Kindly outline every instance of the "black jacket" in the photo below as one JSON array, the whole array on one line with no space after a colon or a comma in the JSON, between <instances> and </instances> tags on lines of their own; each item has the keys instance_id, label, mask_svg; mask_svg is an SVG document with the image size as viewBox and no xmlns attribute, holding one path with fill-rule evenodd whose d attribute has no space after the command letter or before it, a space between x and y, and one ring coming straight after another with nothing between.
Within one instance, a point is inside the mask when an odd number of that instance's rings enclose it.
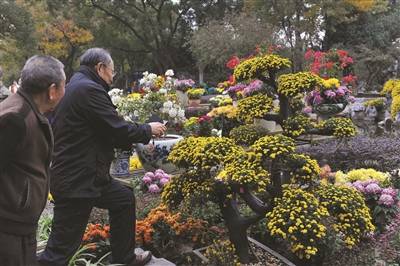
<instances>
[{"instance_id":1,"label":"black jacket","mask_svg":"<svg viewBox=\"0 0 400 266\"><path fill-rule=\"evenodd\" d=\"M151 127L147 124L142 125L129 123L119 116L108 94L109 86L90 68L83 66L72 77L66 88L66 92L51 120L55 142L54 153L51 170L50 190L54 197L81 198L92 198L100 196L102 189L110 183L109 167L114 156L114 148L129 148L132 143L148 143L151 138Z\"/></svg>"},{"instance_id":2,"label":"black jacket","mask_svg":"<svg viewBox=\"0 0 400 266\"><path fill-rule=\"evenodd\" d=\"M45 206L49 188L49 168L53 146L53 137L50 126L47 119L41 114L32 99L28 94L24 93L23 89L10 96L0 104L0 231L16 235L29 235L35 233L40 215Z\"/></svg>"}]
</instances>

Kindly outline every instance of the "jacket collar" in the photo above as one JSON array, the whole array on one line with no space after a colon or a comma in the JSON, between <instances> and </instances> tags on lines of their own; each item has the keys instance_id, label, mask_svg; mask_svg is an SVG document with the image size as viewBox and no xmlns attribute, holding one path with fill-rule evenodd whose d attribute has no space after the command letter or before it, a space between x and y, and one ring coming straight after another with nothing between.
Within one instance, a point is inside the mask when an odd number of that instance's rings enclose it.
<instances>
[{"instance_id":1,"label":"jacket collar","mask_svg":"<svg viewBox=\"0 0 400 266\"><path fill-rule=\"evenodd\" d=\"M110 87L93 69L87 66L80 66L79 70L78 71L86 76L91 80L101 85L107 93L110 89Z\"/></svg>"},{"instance_id":2,"label":"jacket collar","mask_svg":"<svg viewBox=\"0 0 400 266\"><path fill-rule=\"evenodd\" d=\"M26 102L30 105L35 114L40 122L44 124L48 124L48 121L46 117L42 114L40 112L36 104L33 100L31 96L27 93L22 90L18 90L17 93L24 98Z\"/></svg>"}]
</instances>

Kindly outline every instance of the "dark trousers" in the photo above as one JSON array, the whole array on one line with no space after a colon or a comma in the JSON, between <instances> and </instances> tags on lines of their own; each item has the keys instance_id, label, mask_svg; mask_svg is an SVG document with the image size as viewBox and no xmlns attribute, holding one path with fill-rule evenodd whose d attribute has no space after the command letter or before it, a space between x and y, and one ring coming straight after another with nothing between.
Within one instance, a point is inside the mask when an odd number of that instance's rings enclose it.
<instances>
[{"instance_id":1,"label":"dark trousers","mask_svg":"<svg viewBox=\"0 0 400 266\"><path fill-rule=\"evenodd\" d=\"M36 255L36 247L37 249L36 235L21 236L4 233L0 231L0 266L37 266Z\"/></svg>"},{"instance_id":2,"label":"dark trousers","mask_svg":"<svg viewBox=\"0 0 400 266\"><path fill-rule=\"evenodd\" d=\"M110 221L111 248L113 263L119 263L124 264L134 259L135 235L135 201L133 193L130 189L113 180L111 184L104 190L99 198L90 199L84 198L75 199L67 198L55 198L55 202L53 223L51 233L45 250L39 259L40 265L59 266L67 266L70 259L79 247L88 222L89 216L93 207L108 209Z\"/></svg>"}]
</instances>

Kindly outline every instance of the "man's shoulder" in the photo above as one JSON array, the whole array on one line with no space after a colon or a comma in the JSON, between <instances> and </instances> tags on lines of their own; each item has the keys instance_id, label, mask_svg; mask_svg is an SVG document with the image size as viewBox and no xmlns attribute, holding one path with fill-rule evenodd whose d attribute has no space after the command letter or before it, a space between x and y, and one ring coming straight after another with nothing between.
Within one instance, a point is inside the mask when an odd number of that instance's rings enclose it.
<instances>
[{"instance_id":1,"label":"man's shoulder","mask_svg":"<svg viewBox=\"0 0 400 266\"><path fill-rule=\"evenodd\" d=\"M78 72L73 75L73 76L70 81L67 85L66 89L67 91L69 90L73 91L79 95L83 95L92 93L93 91L97 91L102 93L106 93L103 87L83 74L79 72Z\"/></svg>"},{"instance_id":2,"label":"man's shoulder","mask_svg":"<svg viewBox=\"0 0 400 266\"><path fill-rule=\"evenodd\" d=\"M18 94L14 94L5 99L4 101L0 102L0 117L11 116L17 115L18 118L24 118L28 115L31 110L31 109L28 103Z\"/></svg>"}]
</instances>

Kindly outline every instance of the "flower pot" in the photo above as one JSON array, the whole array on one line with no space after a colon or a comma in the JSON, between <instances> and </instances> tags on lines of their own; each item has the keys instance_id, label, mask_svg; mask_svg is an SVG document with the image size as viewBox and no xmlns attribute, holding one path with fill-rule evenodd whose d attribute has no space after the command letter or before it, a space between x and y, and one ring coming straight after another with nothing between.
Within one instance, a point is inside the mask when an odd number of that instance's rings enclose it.
<instances>
[{"instance_id":1,"label":"flower pot","mask_svg":"<svg viewBox=\"0 0 400 266\"><path fill-rule=\"evenodd\" d=\"M202 99L189 99L189 106L192 107L196 107L200 106L201 100Z\"/></svg>"},{"instance_id":2,"label":"flower pot","mask_svg":"<svg viewBox=\"0 0 400 266\"><path fill-rule=\"evenodd\" d=\"M181 106L185 107L188 106L188 102L189 102L188 96L186 92L183 92L179 90L177 90L176 93L178 101L181 105Z\"/></svg>"},{"instance_id":3,"label":"flower pot","mask_svg":"<svg viewBox=\"0 0 400 266\"><path fill-rule=\"evenodd\" d=\"M129 169L130 151L121 151L123 152L118 152L116 158L111 162L110 169L109 171L110 175L118 177L129 177L130 175Z\"/></svg>"},{"instance_id":4,"label":"flower pot","mask_svg":"<svg viewBox=\"0 0 400 266\"><path fill-rule=\"evenodd\" d=\"M143 167L147 171L154 171L157 169L161 169L168 173L178 172L178 168L168 161L167 158L173 146L184 137L177 135L169 134L165 136L160 138L154 139L154 145L152 139L150 142L151 145L136 144L136 151L139 159Z\"/></svg>"},{"instance_id":5,"label":"flower pot","mask_svg":"<svg viewBox=\"0 0 400 266\"><path fill-rule=\"evenodd\" d=\"M295 264L290 261L286 258L277 252L265 245L261 243L250 237L248 237L249 243L251 247L252 245L253 252L260 254L260 251L257 251L257 249L261 250L261 254L262 253L266 254L262 256L257 256L260 260L264 259L264 261L259 261L258 263L263 263L262 265L276 265L295 266ZM200 259L204 264L208 265L209 261L209 260L205 255L206 249L209 247L204 247L193 250L193 253L200 258ZM256 265L261 265L256 263Z\"/></svg>"},{"instance_id":6,"label":"flower pot","mask_svg":"<svg viewBox=\"0 0 400 266\"><path fill-rule=\"evenodd\" d=\"M318 116L322 118L323 119L327 119L341 112L345 109L346 105L345 103L340 103L336 104L322 104L314 106L313 107L313 111L318 114Z\"/></svg>"}]
</instances>

